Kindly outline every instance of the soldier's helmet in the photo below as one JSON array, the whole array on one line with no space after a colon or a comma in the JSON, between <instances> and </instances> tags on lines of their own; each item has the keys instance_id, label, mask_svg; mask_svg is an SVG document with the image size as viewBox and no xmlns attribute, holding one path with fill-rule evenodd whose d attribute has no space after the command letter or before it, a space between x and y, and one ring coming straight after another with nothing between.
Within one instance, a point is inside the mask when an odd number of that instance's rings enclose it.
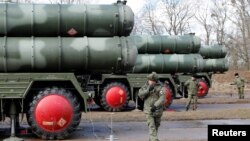
<instances>
[{"instance_id":1,"label":"soldier's helmet","mask_svg":"<svg viewBox=\"0 0 250 141\"><path fill-rule=\"evenodd\" d=\"M236 73L235 72L235 76L238 76L240 74Z\"/></svg>"},{"instance_id":2,"label":"soldier's helmet","mask_svg":"<svg viewBox=\"0 0 250 141\"><path fill-rule=\"evenodd\" d=\"M148 80L155 81L156 83L159 79L158 74L155 72L153 72L147 76Z\"/></svg>"}]
</instances>

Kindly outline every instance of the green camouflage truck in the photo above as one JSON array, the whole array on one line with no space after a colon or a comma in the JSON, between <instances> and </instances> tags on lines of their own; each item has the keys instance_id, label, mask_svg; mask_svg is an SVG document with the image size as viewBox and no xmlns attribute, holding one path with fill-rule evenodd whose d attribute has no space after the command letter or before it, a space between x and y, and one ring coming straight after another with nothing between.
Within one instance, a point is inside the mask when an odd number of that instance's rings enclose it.
<instances>
[{"instance_id":1,"label":"green camouflage truck","mask_svg":"<svg viewBox=\"0 0 250 141\"><path fill-rule=\"evenodd\" d=\"M103 38L71 37L1 37L0 40L1 45L0 50L0 71L1 89L0 93L1 107L1 114L2 120L11 113L16 116L19 113L26 113L33 132L45 139L56 138L64 138L64 132L71 133L73 128L76 128L80 121L80 117L81 111L86 111L86 100L89 95L93 97L98 104L108 111L121 111L130 99L136 101L138 89L146 82L146 77L150 72L154 71L158 72L160 80L165 84L169 98L175 97L178 92L178 84L172 74L174 72L190 73L195 72L202 72L204 69L204 60L200 54L141 54L137 55L137 48L134 43L127 37L101 37ZM50 118L54 118L53 122Z\"/></svg>"},{"instance_id":2,"label":"green camouflage truck","mask_svg":"<svg viewBox=\"0 0 250 141\"><path fill-rule=\"evenodd\" d=\"M15 127L18 126L18 114L26 114L28 122L31 127L31 131L43 139L62 139L66 138L76 129L80 122L82 112L86 112L87 104L87 98L93 95L94 90L89 89L90 77L105 73L110 74L115 74L131 70L135 63L137 52L137 48L122 36L128 36L133 29L134 21L134 14L130 7L126 6L126 1L117 1L117 3L109 5L82 5L38 4L30 4L0 3L0 106L0 121L4 121L7 117L11 117L11 135L10 140L20 140L15 135Z\"/></svg>"},{"instance_id":3,"label":"green camouflage truck","mask_svg":"<svg viewBox=\"0 0 250 141\"><path fill-rule=\"evenodd\" d=\"M97 80L101 82L103 74L120 74L123 72L130 71L134 66L137 54L137 50L135 46L126 41L124 37L97 38L77 37L78 38L63 37L0 37L0 99L1 119L4 120L5 116L17 115L23 113L27 114L28 120L33 132L44 139L60 139L64 138L78 126L81 118L81 111L86 111L86 102L88 94L93 93L94 89L91 89L91 84L96 84Z\"/></svg>"}]
</instances>

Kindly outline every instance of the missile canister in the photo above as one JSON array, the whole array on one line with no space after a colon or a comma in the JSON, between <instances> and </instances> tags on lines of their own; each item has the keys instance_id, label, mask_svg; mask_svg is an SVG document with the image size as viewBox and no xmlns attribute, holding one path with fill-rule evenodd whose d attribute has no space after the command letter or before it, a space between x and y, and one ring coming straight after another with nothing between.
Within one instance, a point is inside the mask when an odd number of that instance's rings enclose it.
<instances>
[{"instance_id":1,"label":"missile canister","mask_svg":"<svg viewBox=\"0 0 250 141\"><path fill-rule=\"evenodd\" d=\"M135 36L129 36L128 38L134 42L138 49L138 53L141 54L146 54L144 53L151 54L160 54L158 53L165 54L172 54L174 53L181 54L198 53L200 49L201 43L201 39L196 36L195 36L192 34L186 34L188 35L178 36L156 36L158 35L152 36L141 36L143 35Z\"/></svg>"},{"instance_id":2,"label":"missile canister","mask_svg":"<svg viewBox=\"0 0 250 141\"><path fill-rule=\"evenodd\" d=\"M99 38L88 38L86 37L80 38L63 37L65 38L57 37L40 37L36 38L18 37L0 37L0 72L75 72L82 73L86 72L91 73L112 73L110 72L118 73L122 71L131 70L135 63L137 55L137 48L131 43L127 41L125 37Z\"/></svg>"},{"instance_id":3,"label":"missile canister","mask_svg":"<svg viewBox=\"0 0 250 141\"><path fill-rule=\"evenodd\" d=\"M80 37L84 36L95 37L128 36L131 32L133 28L134 22L134 14L130 7L127 6L121 2L111 5L89 5L45 4L20 4L0 3L0 36L19 37L28 37L32 36L43 37L54 37L61 36L65 37L69 36Z\"/></svg>"},{"instance_id":4,"label":"missile canister","mask_svg":"<svg viewBox=\"0 0 250 141\"><path fill-rule=\"evenodd\" d=\"M215 45L211 46L203 46L201 47L199 52L204 59L212 58L211 59L223 58L227 55L227 51L224 45Z\"/></svg>"},{"instance_id":5,"label":"missile canister","mask_svg":"<svg viewBox=\"0 0 250 141\"><path fill-rule=\"evenodd\" d=\"M229 67L229 65L227 59L223 58L219 59L204 59L204 67L203 72L223 72L228 71Z\"/></svg>"},{"instance_id":6,"label":"missile canister","mask_svg":"<svg viewBox=\"0 0 250 141\"><path fill-rule=\"evenodd\" d=\"M155 54L138 54L137 58L136 63L133 69L133 73L149 73L153 71L157 72L158 73L174 73L183 72L181 73L190 72L199 72L203 70L203 58L198 54L173 54L169 55Z\"/></svg>"}]
</instances>

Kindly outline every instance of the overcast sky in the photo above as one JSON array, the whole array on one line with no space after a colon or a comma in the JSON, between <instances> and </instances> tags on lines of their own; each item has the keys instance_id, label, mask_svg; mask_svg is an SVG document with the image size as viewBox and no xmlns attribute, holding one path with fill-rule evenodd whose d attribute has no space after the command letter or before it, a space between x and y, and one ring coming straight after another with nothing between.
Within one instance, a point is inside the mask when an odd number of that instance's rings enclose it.
<instances>
[{"instance_id":1,"label":"overcast sky","mask_svg":"<svg viewBox=\"0 0 250 141\"><path fill-rule=\"evenodd\" d=\"M130 6L135 13L139 11L142 7L145 0L127 0L127 5ZM116 2L118 0L99 0L99 4L108 4Z\"/></svg>"},{"instance_id":2,"label":"overcast sky","mask_svg":"<svg viewBox=\"0 0 250 141\"><path fill-rule=\"evenodd\" d=\"M127 5L131 7L134 12L137 13L142 7L145 0L127 0ZM98 0L94 2L96 3L94 4L110 4L115 3L118 1L116 0ZM50 3L50 1L48 0L37 0L37 3Z\"/></svg>"}]
</instances>

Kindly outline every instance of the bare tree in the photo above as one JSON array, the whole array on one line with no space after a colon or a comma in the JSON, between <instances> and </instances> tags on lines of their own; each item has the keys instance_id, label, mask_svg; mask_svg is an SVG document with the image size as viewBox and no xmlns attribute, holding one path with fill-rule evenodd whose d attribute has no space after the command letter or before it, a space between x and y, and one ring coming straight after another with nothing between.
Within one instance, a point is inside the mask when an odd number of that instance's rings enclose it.
<instances>
[{"instance_id":1,"label":"bare tree","mask_svg":"<svg viewBox=\"0 0 250 141\"><path fill-rule=\"evenodd\" d=\"M164 6L163 17L164 15L166 19L167 20L162 22L163 26L168 34L171 35L182 35L190 29L189 27L189 23L192 18L194 17L195 9L195 4L189 2L191 1L185 0L162 0L162 2Z\"/></svg>"},{"instance_id":2,"label":"bare tree","mask_svg":"<svg viewBox=\"0 0 250 141\"><path fill-rule=\"evenodd\" d=\"M147 22L149 27L149 29L153 32L150 34L158 35L156 34L160 34L160 30L158 29L160 29L158 25L156 24L160 22L156 20L158 19L157 18L154 10L154 6L150 3L146 5L145 6L145 22Z\"/></svg>"},{"instance_id":3,"label":"bare tree","mask_svg":"<svg viewBox=\"0 0 250 141\"><path fill-rule=\"evenodd\" d=\"M15 0L19 3L32 3L32 0Z\"/></svg>"},{"instance_id":4,"label":"bare tree","mask_svg":"<svg viewBox=\"0 0 250 141\"><path fill-rule=\"evenodd\" d=\"M212 26L210 20L211 19L210 16L211 15L209 9L209 5L207 4L205 9L200 10L200 12L197 12L196 16L195 17L199 24L202 24L200 25L204 28L205 32L205 44L208 45L210 44L210 38L212 31Z\"/></svg>"},{"instance_id":5,"label":"bare tree","mask_svg":"<svg viewBox=\"0 0 250 141\"><path fill-rule=\"evenodd\" d=\"M0 2L8 2L21 3L32 3L32 0L0 0Z\"/></svg>"},{"instance_id":6,"label":"bare tree","mask_svg":"<svg viewBox=\"0 0 250 141\"><path fill-rule=\"evenodd\" d=\"M212 8L212 12L211 16L213 21L213 27L216 34L216 39L218 44L225 44L225 39L226 31L225 26L226 28L226 23L228 20L227 13L228 15L228 10L227 3L228 5L228 0L220 0L222 1L213 0L214 7Z\"/></svg>"},{"instance_id":7,"label":"bare tree","mask_svg":"<svg viewBox=\"0 0 250 141\"><path fill-rule=\"evenodd\" d=\"M52 3L67 4L77 4L86 3L90 3L97 2L97 0L49 0L51 4Z\"/></svg>"},{"instance_id":8,"label":"bare tree","mask_svg":"<svg viewBox=\"0 0 250 141\"><path fill-rule=\"evenodd\" d=\"M94 3L100 1L98 0L49 0L49 1L52 5L53 3L56 4L56 3L63 4L74 4L89 3ZM37 3L37 1L35 0L0 0L0 2L9 2L24 3Z\"/></svg>"},{"instance_id":9,"label":"bare tree","mask_svg":"<svg viewBox=\"0 0 250 141\"><path fill-rule=\"evenodd\" d=\"M141 16L135 15L135 19L133 20L135 20L133 29L131 33L131 35L143 35L141 34L146 33L144 32L145 28L144 28L142 23L143 21Z\"/></svg>"},{"instance_id":10,"label":"bare tree","mask_svg":"<svg viewBox=\"0 0 250 141\"><path fill-rule=\"evenodd\" d=\"M233 13L232 14L232 18L229 19L233 22L234 26L235 24L236 29L238 32L237 36L231 38L235 41L235 44L237 44L237 54L245 64L245 65L249 71L250 69L250 58L249 54L250 50L250 1L248 0L231 0L233 8L235 8L235 12Z\"/></svg>"},{"instance_id":11,"label":"bare tree","mask_svg":"<svg viewBox=\"0 0 250 141\"><path fill-rule=\"evenodd\" d=\"M160 21L157 13L158 11L157 7L157 3L152 3L152 0L147 0L144 4L144 5L140 12L138 13L137 14L135 20L135 24L133 32L133 34L141 34L158 35L163 33L162 27L161 25L161 21Z\"/></svg>"}]
</instances>

